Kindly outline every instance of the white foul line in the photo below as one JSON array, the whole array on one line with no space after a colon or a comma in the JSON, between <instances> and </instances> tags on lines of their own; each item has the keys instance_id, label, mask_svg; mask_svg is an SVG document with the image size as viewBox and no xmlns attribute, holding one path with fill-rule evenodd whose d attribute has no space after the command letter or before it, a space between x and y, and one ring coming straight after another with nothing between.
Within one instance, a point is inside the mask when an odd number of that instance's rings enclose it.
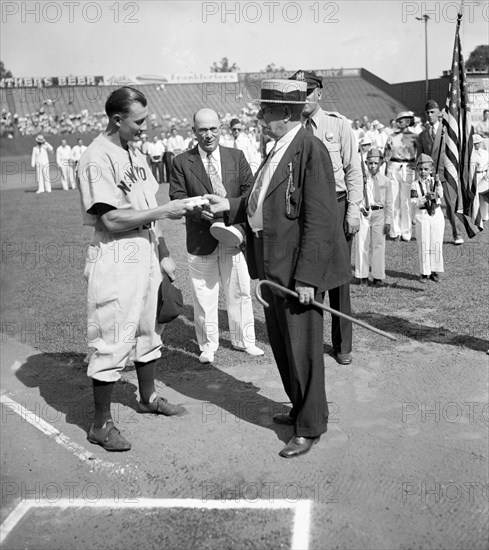
<instances>
[{"instance_id":1,"label":"white foul line","mask_svg":"<svg viewBox=\"0 0 489 550\"><path fill-rule=\"evenodd\" d=\"M94 455L62 433L47 422L34 413L15 401L4 395L0 395L0 402L17 414L23 419L51 438L82 461L93 465L98 464L106 464L102 460L94 458Z\"/></svg>"},{"instance_id":2,"label":"white foul line","mask_svg":"<svg viewBox=\"0 0 489 550\"><path fill-rule=\"evenodd\" d=\"M112 499L102 499L92 502L82 499L61 499L55 502L39 502L33 499L20 502L2 524L0 528L0 544L2 544L12 530L27 512L32 508L56 508L65 509L70 507L111 508L119 509L150 508L163 508L167 509L180 508L194 508L211 510L248 509L254 510L267 509L273 510L282 509L289 509L294 511L294 519L291 546L291 550L308 550L311 501L305 501L291 502L283 500L250 502L246 501L220 500L210 500L206 501L195 499L163 499L141 498L134 502L121 501L117 502Z\"/></svg>"}]
</instances>

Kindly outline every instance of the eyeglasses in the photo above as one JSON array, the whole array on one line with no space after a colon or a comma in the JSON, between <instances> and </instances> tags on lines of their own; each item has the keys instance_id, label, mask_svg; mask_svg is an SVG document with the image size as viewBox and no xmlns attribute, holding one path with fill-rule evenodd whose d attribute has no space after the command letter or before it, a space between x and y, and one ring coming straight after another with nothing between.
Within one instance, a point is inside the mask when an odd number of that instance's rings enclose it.
<instances>
[{"instance_id":1,"label":"eyeglasses","mask_svg":"<svg viewBox=\"0 0 489 550\"><path fill-rule=\"evenodd\" d=\"M217 134L219 132L220 128L216 127L213 127L209 128L199 128L197 129L197 133L202 136L206 135L209 131L213 134Z\"/></svg>"},{"instance_id":2,"label":"eyeglasses","mask_svg":"<svg viewBox=\"0 0 489 550\"><path fill-rule=\"evenodd\" d=\"M241 132L242 130L242 128L240 128L234 127L236 128L232 128L233 133L235 131Z\"/></svg>"}]
</instances>

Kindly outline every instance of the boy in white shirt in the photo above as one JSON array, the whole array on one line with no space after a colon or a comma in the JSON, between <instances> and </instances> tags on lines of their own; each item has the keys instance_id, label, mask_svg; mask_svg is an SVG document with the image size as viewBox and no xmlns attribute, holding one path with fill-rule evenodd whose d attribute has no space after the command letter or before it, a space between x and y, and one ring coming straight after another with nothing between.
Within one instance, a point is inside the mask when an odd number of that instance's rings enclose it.
<instances>
[{"instance_id":1,"label":"boy in white shirt","mask_svg":"<svg viewBox=\"0 0 489 550\"><path fill-rule=\"evenodd\" d=\"M439 282L439 273L444 272L443 251L443 240L445 221L440 205L443 194L443 188L437 176L433 179L434 164L432 158L424 153L417 158L416 168L418 177L411 185L411 200L416 228L416 240L418 244L420 271L420 282L425 283L430 279L435 282Z\"/></svg>"},{"instance_id":2,"label":"boy in white shirt","mask_svg":"<svg viewBox=\"0 0 489 550\"><path fill-rule=\"evenodd\" d=\"M360 284L368 282L369 268L371 268L374 286L384 286L385 274L385 237L390 230L392 215L392 192L390 180L379 171L383 161L382 153L378 148L374 147L368 151L366 161L369 172L364 190L364 199L360 209L361 214L359 231L356 236L355 261L355 275Z\"/></svg>"}]
</instances>

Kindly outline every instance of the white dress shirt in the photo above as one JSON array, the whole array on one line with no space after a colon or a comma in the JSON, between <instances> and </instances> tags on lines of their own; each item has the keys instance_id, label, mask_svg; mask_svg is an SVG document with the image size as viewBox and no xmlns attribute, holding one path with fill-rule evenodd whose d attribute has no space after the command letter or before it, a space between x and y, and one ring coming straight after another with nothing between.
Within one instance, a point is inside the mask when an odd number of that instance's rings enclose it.
<instances>
[{"instance_id":1,"label":"white dress shirt","mask_svg":"<svg viewBox=\"0 0 489 550\"><path fill-rule=\"evenodd\" d=\"M219 146L218 146L215 151L211 153L210 159L212 163L216 169L222 183L223 180L222 177L221 162ZM207 173L208 159L207 154L199 145L198 150L206 171Z\"/></svg>"},{"instance_id":2,"label":"white dress shirt","mask_svg":"<svg viewBox=\"0 0 489 550\"><path fill-rule=\"evenodd\" d=\"M299 122L296 126L275 142L273 154L262 167L256 176L254 187L263 177L263 182L261 187L256 210L252 216L248 216L248 221L251 228L254 232L263 231L263 203L269 186L277 167L292 141L302 126Z\"/></svg>"}]
</instances>

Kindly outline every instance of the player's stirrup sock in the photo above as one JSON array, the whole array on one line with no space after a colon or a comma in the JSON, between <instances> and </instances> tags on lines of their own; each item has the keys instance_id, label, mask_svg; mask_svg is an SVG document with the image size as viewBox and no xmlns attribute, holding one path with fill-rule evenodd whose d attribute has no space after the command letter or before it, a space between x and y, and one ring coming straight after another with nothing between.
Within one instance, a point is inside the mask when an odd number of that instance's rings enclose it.
<instances>
[{"instance_id":1,"label":"player's stirrup sock","mask_svg":"<svg viewBox=\"0 0 489 550\"><path fill-rule=\"evenodd\" d=\"M154 383L155 375L156 359L147 363L135 362L139 388L139 392L143 403L149 403L154 393L155 395L155 387Z\"/></svg>"},{"instance_id":2,"label":"player's stirrup sock","mask_svg":"<svg viewBox=\"0 0 489 550\"><path fill-rule=\"evenodd\" d=\"M106 422L112 419L110 409L113 391L115 382L106 382L93 379L93 389L95 408L94 427L98 429L102 428Z\"/></svg>"}]
</instances>

